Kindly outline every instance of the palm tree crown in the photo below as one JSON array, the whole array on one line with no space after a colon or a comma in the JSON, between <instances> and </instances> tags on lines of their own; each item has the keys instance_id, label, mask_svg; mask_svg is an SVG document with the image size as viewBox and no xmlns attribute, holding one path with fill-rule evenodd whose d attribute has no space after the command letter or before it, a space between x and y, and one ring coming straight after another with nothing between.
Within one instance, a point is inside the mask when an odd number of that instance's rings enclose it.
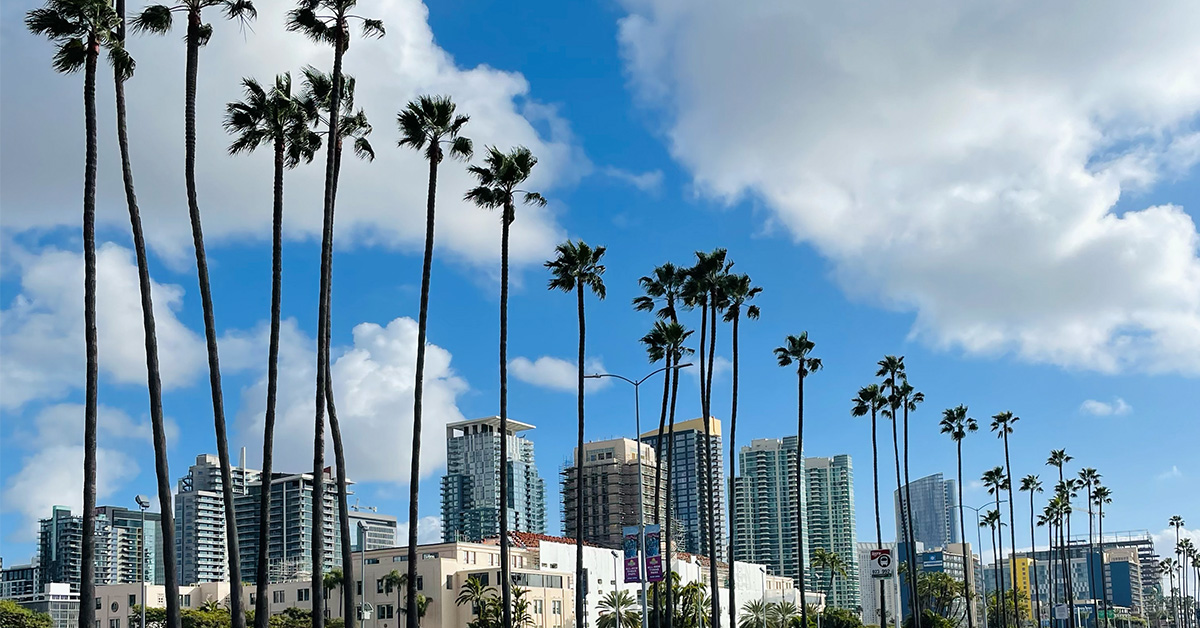
<instances>
[{"instance_id":1,"label":"palm tree crown","mask_svg":"<svg viewBox=\"0 0 1200 628\"><path fill-rule=\"evenodd\" d=\"M337 46L340 41L341 53L349 48L350 42L348 22L352 17L361 20L362 33L363 37L382 37L385 33L383 22L377 19L362 18L350 15L349 11L357 5L357 0L300 0L296 8L288 12L286 27L289 31L301 33L313 41Z\"/></svg>"},{"instance_id":2,"label":"palm tree crown","mask_svg":"<svg viewBox=\"0 0 1200 628\"><path fill-rule=\"evenodd\" d=\"M968 408L964 405L959 406L947 409L943 411L943 417L939 425L941 433L948 434L954 442L959 442L963 440L967 434L978 430L978 425L976 420L967 416L968 412Z\"/></svg>"},{"instance_id":3,"label":"palm tree crown","mask_svg":"<svg viewBox=\"0 0 1200 628\"><path fill-rule=\"evenodd\" d=\"M722 281L722 293L727 301L727 308L724 318L724 322L731 322L743 313L749 319L758 319L760 315L760 310L757 305L747 303L762 292L762 288L752 284L751 279L747 274L726 274Z\"/></svg>"},{"instance_id":4,"label":"palm tree crown","mask_svg":"<svg viewBox=\"0 0 1200 628\"><path fill-rule=\"evenodd\" d=\"M343 75L342 80L342 87L338 108L340 112L337 122L337 138L339 146L347 138L353 138L352 148L356 156L367 161L374 161L375 153L367 137L373 130L362 108L354 109L354 97L356 82L353 76ZM311 66L307 66L301 70L305 77L303 102L313 126L328 126L333 89L333 77Z\"/></svg>"},{"instance_id":5,"label":"palm tree crown","mask_svg":"<svg viewBox=\"0 0 1200 628\"><path fill-rule=\"evenodd\" d=\"M204 8L215 7L220 9L227 19L236 20L244 27L249 21L257 17L257 12L251 0L183 0L179 4L171 5L158 4L146 7L143 12L132 20L132 25L135 31L163 34L171 29L173 22L173 14L177 12L186 12L189 16L189 21L197 24L197 43L201 46L205 45L212 36L213 29L211 24L201 23L201 12Z\"/></svg>"},{"instance_id":6,"label":"palm tree crown","mask_svg":"<svg viewBox=\"0 0 1200 628\"><path fill-rule=\"evenodd\" d=\"M996 495L999 491L1006 490L1008 486L1008 480L1003 466L997 466L984 472L981 479L989 494Z\"/></svg>"},{"instance_id":7,"label":"palm tree crown","mask_svg":"<svg viewBox=\"0 0 1200 628\"><path fill-rule=\"evenodd\" d=\"M495 147L488 147L483 166L470 166L469 171L477 179L478 185L466 193L465 199L487 209L503 208L505 212L504 220L510 224L515 218L513 209L515 196L521 196L526 205L544 206L547 202L539 193L523 191L517 189L530 175L538 160L527 147L519 146L506 153Z\"/></svg>"},{"instance_id":8,"label":"palm tree crown","mask_svg":"<svg viewBox=\"0 0 1200 628\"><path fill-rule=\"evenodd\" d=\"M28 12L25 21L26 26L32 33L45 36L57 44L52 64L55 70L61 73L73 73L83 68L90 54L99 54L100 47L106 49L110 60L124 81L132 75L135 63L124 49L115 32L121 21L110 3L103 0L48 0L45 6Z\"/></svg>"},{"instance_id":9,"label":"palm tree crown","mask_svg":"<svg viewBox=\"0 0 1200 628\"><path fill-rule=\"evenodd\" d=\"M1019 490L1025 492L1039 493L1043 492L1043 486L1039 476L1031 474L1022 478Z\"/></svg>"},{"instance_id":10,"label":"palm tree crown","mask_svg":"<svg viewBox=\"0 0 1200 628\"><path fill-rule=\"evenodd\" d=\"M682 299L684 286L687 280L688 272L669 262L655 268L652 275L640 277L639 284L646 294L632 299L636 311L654 311L656 300L661 300L663 306L654 313L659 318L674 321L678 320L676 305Z\"/></svg>"},{"instance_id":11,"label":"palm tree crown","mask_svg":"<svg viewBox=\"0 0 1200 628\"><path fill-rule=\"evenodd\" d=\"M321 136L309 128L310 119L303 100L292 95L292 80L289 72L276 77L275 86L268 91L257 80L250 78L243 79L245 100L227 103L223 127L236 137L228 149L230 154L249 153L260 146L268 146L278 142L284 145L285 165L291 169L302 162L310 163L321 144Z\"/></svg>"},{"instance_id":12,"label":"palm tree crown","mask_svg":"<svg viewBox=\"0 0 1200 628\"><path fill-rule=\"evenodd\" d=\"M459 135L462 129L469 120L469 116L455 114L456 106L448 96L422 96L411 102L397 115L397 122L402 136L397 145L410 147L416 150L424 149L426 159L440 164L444 157L443 143L448 144L450 155L458 159L469 160L473 154L473 146L470 139Z\"/></svg>"},{"instance_id":13,"label":"palm tree crown","mask_svg":"<svg viewBox=\"0 0 1200 628\"><path fill-rule=\"evenodd\" d=\"M582 240L577 242L569 240L556 246L556 257L543 264L552 273L548 285L549 289L556 289L565 292L572 292L578 287L588 287L599 299L605 299L606 289L602 278L606 267L600 263L606 251L605 246L592 247Z\"/></svg>"},{"instance_id":14,"label":"palm tree crown","mask_svg":"<svg viewBox=\"0 0 1200 628\"><path fill-rule=\"evenodd\" d=\"M808 357L815 345L809 338L806 330L798 336L788 335L783 346L775 348L774 352L779 366L786 367L795 363L797 367L797 372L802 378L821 369L822 365L821 359Z\"/></svg>"}]
</instances>

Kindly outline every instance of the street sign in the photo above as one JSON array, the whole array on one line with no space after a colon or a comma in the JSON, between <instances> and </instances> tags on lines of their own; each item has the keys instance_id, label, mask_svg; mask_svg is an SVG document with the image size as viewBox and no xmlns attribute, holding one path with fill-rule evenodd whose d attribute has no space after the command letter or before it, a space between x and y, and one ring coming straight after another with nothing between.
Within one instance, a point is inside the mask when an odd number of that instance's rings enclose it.
<instances>
[{"instance_id":1,"label":"street sign","mask_svg":"<svg viewBox=\"0 0 1200 628\"><path fill-rule=\"evenodd\" d=\"M1061 620L1065 620L1069 618L1070 614L1068 606L1064 604L1055 605L1053 611L1054 619Z\"/></svg>"},{"instance_id":2,"label":"street sign","mask_svg":"<svg viewBox=\"0 0 1200 628\"><path fill-rule=\"evenodd\" d=\"M884 579L893 577L894 570L891 553L891 549L874 549L870 551L870 567L871 577Z\"/></svg>"}]
</instances>

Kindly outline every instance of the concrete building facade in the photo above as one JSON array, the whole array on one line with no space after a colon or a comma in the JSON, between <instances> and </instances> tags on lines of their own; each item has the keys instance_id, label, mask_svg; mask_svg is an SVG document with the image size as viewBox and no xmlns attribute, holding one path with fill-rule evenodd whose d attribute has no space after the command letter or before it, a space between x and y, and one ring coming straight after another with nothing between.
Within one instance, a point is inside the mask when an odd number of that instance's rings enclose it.
<instances>
[{"instance_id":1,"label":"concrete building facade","mask_svg":"<svg viewBox=\"0 0 1200 628\"><path fill-rule=\"evenodd\" d=\"M533 443L520 434L533 429L533 425L509 419L507 435L499 434L500 417L488 417L447 424L446 429L447 451L447 471L441 482L443 541L478 540L499 534L499 507L501 446L507 449L509 490L508 525L510 531L542 534L545 530L545 484L535 467Z\"/></svg>"},{"instance_id":2,"label":"concrete building facade","mask_svg":"<svg viewBox=\"0 0 1200 628\"><path fill-rule=\"evenodd\" d=\"M400 541L398 537L398 524L396 516L378 513L374 508L357 508L351 504L351 512L349 516L352 537L355 541L352 545L352 552L361 552L364 541L363 537L365 533L365 545L367 550L381 549L397 546ZM406 544L408 539L403 539Z\"/></svg>"},{"instance_id":3,"label":"concrete building facade","mask_svg":"<svg viewBox=\"0 0 1200 628\"><path fill-rule=\"evenodd\" d=\"M584 487L583 504L583 540L598 546L615 549L623 547L624 527L639 525L639 507L644 509L645 523L650 524L665 518L665 487L660 488L658 499L659 511L655 513L654 477L658 466L653 446L629 439L619 438L585 444L581 463L579 452L575 451L572 465L562 471L563 535L574 535L580 511L576 496L577 478L582 467ZM641 451L641 469L639 475L638 456L639 447Z\"/></svg>"},{"instance_id":4,"label":"concrete building facade","mask_svg":"<svg viewBox=\"0 0 1200 628\"><path fill-rule=\"evenodd\" d=\"M798 580L796 517L798 505L806 502L807 482L797 482L796 466L797 440L794 436L781 439L755 439L739 450L737 477L733 480L734 503L733 524L736 528L737 540L734 559L742 561L766 565L772 574L784 576ZM805 549L810 548L811 521L806 521L802 531ZM807 590L816 590L817 581L811 569L806 571Z\"/></svg>"},{"instance_id":5,"label":"concrete building facade","mask_svg":"<svg viewBox=\"0 0 1200 628\"><path fill-rule=\"evenodd\" d=\"M312 569L313 535L312 519L313 479L312 473L292 474L273 474L270 484L271 533L268 541L269 579L273 582L309 578ZM260 540L260 501L264 483L261 477L250 481L245 493L235 497L236 519L242 581L257 582L257 569ZM332 470L326 469L324 475L323 512L324 568L326 572L342 565L340 528L337 517L337 485ZM352 526L351 535L357 532Z\"/></svg>"},{"instance_id":6,"label":"concrete building facade","mask_svg":"<svg viewBox=\"0 0 1200 628\"><path fill-rule=\"evenodd\" d=\"M856 525L852 459L849 455L838 455L831 457L811 457L804 460L806 479L806 511L807 542L805 547L809 566L816 550L821 549L838 555L845 565L846 576L837 575L830 580L830 573L814 569L813 576L817 578L817 588L828 596L828 603L833 607L853 610L859 604L859 565L856 547Z\"/></svg>"},{"instance_id":7,"label":"concrete building facade","mask_svg":"<svg viewBox=\"0 0 1200 628\"><path fill-rule=\"evenodd\" d=\"M197 455L196 462L178 482L175 500L175 538L178 578L181 583L217 582L228 579L227 534L224 508L223 485L218 456L210 454ZM245 451L243 448L240 465L231 469L232 490L235 496L246 494L250 483L257 481L262 472L245 468Z\"/></svg>"}]
</instances>

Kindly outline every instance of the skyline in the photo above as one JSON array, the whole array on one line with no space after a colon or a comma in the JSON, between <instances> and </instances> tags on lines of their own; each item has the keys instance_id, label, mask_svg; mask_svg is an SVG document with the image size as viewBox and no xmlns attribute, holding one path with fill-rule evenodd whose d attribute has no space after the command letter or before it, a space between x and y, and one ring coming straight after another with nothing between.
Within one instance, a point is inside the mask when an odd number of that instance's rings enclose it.
<instances>
[{"instance_id":1,"label":"skyline","mask_svg":"<svg viewBox=\"0 0 1200 628\"><path fill-rule=\"evenodd\" d=\"M861 182L864 155L879 147L855 131L878 128L882 115L805 106L793 132L801 135L824 123L835 131L791 161L779 146L762 145L763 154L812 177L811 187L790 188L761 163L730 164L727 156L747 149L727 139L746 129L720 124L687 77L689 38L708 21L658 10L655 2L573 7L426 6L409 0L387 6L383 17L398 28L351 59L381 158L375 164L347 163L334 304L335 385L344 404L350 475L364 500L403 514L408 463L403 421L410 418L419 252L415 233L424 175L416 156L396 150L393 113L416 92L451 92L475 118L468 132L479 143L528 143L542 158L537 180L551 206L518 215L512 306L510 415L536 425L541 477L554 477L572 442L574 314L571 299L542 289L551 246L566 235L608 246L608 300L590 304L590 369L638 375L651 370L637 341L652 319L629 308L639 277L666 260L690 264L692 252L726 245L737 267L763 286L762 319L742 325L741 443L785 436L794 411L791 372L775 367L769 351L787 334L807 329L827 367L808 381L806 456L847 453L869 469L868 420L850 418L850 398L885 353L906 355L913 383L929 399L914 416L913 477L954 469L953 446L936 428L941 409L967 403L977 420L1010 409L1023 418L1012 438L1014 475L1050 473L1043 457L1064 446L1079 465L1097 467L1115 493L1107 528L1165 531L1168 516L1182 514L1196 539L1200 513L1184 496L1200 482L1200 465L1184 444L1200 441L1200 422L1184 394L1200 370L1186 326L1200 320L1195 224L1200 198L1191 146L1200 94L1170 94L1147 68L1195 52L1194 38L1170 29L1151 42L1140 30L1120 49L1096 36L1130 15L1090 15L1092 59L1067 58L1043 78L1016 56L1012 71L1036 86L1079 72L1078 87L1101 102L1054 89L1040 111L1009 97L994 105L1003 119L1062 121L1066 131L1037 130L1070 146L1059 162L1035 159L1047 141L1029 131L1008 142L981 132L966 143L976 157L958 171L942 146L912 146L918 160L947 179L930 181L901 164L909 156L882 150L881 167L906 183L893 191ZM4 321L0 445L0 556L28 555L34 515L57 503L78 507L80 417L81 329L77 221L77 167L40 168L59 161L63 146L78 147L76 83L48 69L49 46L24 32L17 17L36 3L18 2L0 8L4 76L29 87L3 90L3 144L26 147L24 160L5 150L0 188L0 305ZM270 218L266 156L226 157L217 119L222 105L236 97L241 76L264 78L325 57L280 26L284 2L263 2L252 33L221 28L203 59L200 166L233 445L259 458L269 263L262 228ZM177 84L184 51L175 38L133 37L130 48L141 63L129 85L135 168L146 213L164 370L172 481L195 454L213 451L195 275L189 265L180 191L178 89L168 88L158 108L151 87ZM490 214L452 202L466 187L465 171L447 162L431 315L425 440L431 445L421 487L421 520L437 514L445 423L495 414L495 222ZM121 505L153 486L140 337L132 259L117 186L110 95L102 81L100 222L101 502ZM290 175L284 278L284 336L277 466L302 470L308 455L316 292L315 172L312 166ZM961 228L990 256L1021 249L1021 235L1049 249L1112 222L1107 237L1140 253L1141 264L1116 262L1103 237L1096 253L1058 262L1029 244L1034 270L931 245L925 269L902 242L878 234L910 225L931 243ZM622 386L596 382L588 397L588 440L633 434L632 394ZM792 199L846 179L841 191L890 208L864 237L880 242L877 251L835 233L862 213L833 194L819 198L847 214L835 216ZM1019 190L1052 198L1032 211L1084 228L1036 231L1021 221L1012 239L979 240ZM932 78L907 87L954 93L987 87L1020 93L1008 72L984 64L980 85L964 79L961 67L922 67ZM964 442L966 504L987 502L977 476L1002 458L999 440L982 431ZM979 224L945 224L922 209L952 197L930 192L952 183L976 190ZM1128 139L1118 119L1083 124L1103 104L1165 133L1162 140ZM769 50L739 50L746 65L774 72L773 54L804 54L768 37ZM937 138L957 132L898 105L892 115ZM856 476L858 530L871 529L869 472ZM694 374L680 385L680 420L700 415ZM1105 80L1101 71L1120 50L1132 50L1127 80ZM728 372L718 362L713 416L728 416ZM844 173L816 162L822 146L842 140ZM805 77L761 96L801 105ZM714 84L761 88L762 76L738 77L714 66ZM753 13L730 18L721 41L764 21ZM1021 32L990 36L1000 53L1016 55ZM643 429L658 412L652 382L643 396ZM860 35L883 27L874 21L855 29L833 10L833 26ZM1040 175L1004 187L993 176L1029 170ZM1055 169L1092 174L1082 189L1059 189L1072 178ZM643 36L665 33L672 51L649 49ZM903 282L880 280L880 264L903 271ZM1162 258L1140 249L1143 241L1168 242ZM1048 18L1060 26L1086 17L1066 10ZM899 48L907 41L897 28L878 45ZM960 50L957 39L933 39L941 54ZM823 84L839 98L853 94L849 83ZM495 14L496 24L471 24L470 13ZM1195 78L1200 69L1171 65L1167 72ZM559 521L559 500L548 500L547 522ZM728 331L722 328L717 355L728 358ZM284 45L301 51L284 59L272 50ZM755 104L761 124L781 123ZM993 292L964 289L963 282L993 287ZM965 268L965 278L947 277L946 269ZM1075 280L1080 292L1057 298Z\"/></svg>"}]
</instances>

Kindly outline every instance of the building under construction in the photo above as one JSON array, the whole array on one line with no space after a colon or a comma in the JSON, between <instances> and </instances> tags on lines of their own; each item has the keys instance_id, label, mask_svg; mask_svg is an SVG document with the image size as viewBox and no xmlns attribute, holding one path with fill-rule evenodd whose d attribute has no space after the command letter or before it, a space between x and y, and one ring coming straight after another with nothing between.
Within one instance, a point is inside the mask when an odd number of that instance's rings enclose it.
<instances>
[{"instance_id":1,"label":"building under construction","mask_svg":"<svg viewBox=\"0 0 1200 628\"><path fill-rule=\"evenodd\" d=\"M653 446L641 443L641 488L639 492L638 443L630 439L620 438L584 444L582 460L584 488L583 503L583 540L604 547L617 549L622 547L623 531L626 526L637 526L639 519L639 495L644 501L645 523L649 525L662 522L665 511L665 467L660 485L659 499L655 501L655 475L658 465ZM576 481L581 456L577 450L571 465L564 467L561 473L562 483L564 536L575 537L578 509Z\"/></svg>"}]
</instances>

